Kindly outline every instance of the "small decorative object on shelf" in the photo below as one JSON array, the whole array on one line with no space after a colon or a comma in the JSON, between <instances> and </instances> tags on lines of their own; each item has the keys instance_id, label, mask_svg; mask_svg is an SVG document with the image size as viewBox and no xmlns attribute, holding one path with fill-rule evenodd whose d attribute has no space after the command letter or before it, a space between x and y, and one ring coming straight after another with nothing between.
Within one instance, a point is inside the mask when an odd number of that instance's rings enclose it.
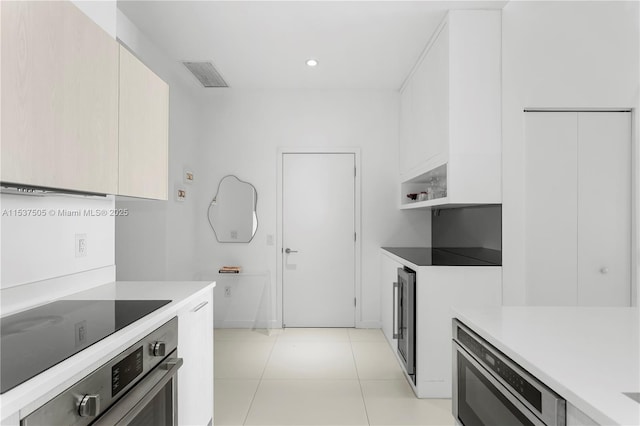
<instances>
[{"instance_id":1,"label":"small decorative object on shelf","mask_svg":"<svg viewBox=\"0 0 640 426\"><path fill-rule=\"evenodd\" d=\"M412 200L416 200L418 196L418 194L416 193L411 193L407 194L407 197Z\"/></svg>"},{"instance_id":2,"label":"small decorative object on shelf","mask_svg":"<svg viewBox=\"0 0 640 426\"><path fill-rule=\"evenodd\" d=\"M220 268L218 272L221 273L236 273L236 274L241 272L241 267L239 266L224 266Z\"/></svg>"}]
</instances>

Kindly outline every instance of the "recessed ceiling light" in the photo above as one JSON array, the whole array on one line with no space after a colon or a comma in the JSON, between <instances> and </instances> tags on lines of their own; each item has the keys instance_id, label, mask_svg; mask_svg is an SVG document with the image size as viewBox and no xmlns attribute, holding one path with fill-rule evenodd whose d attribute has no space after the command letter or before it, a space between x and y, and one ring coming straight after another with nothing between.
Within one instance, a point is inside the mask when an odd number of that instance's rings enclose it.
<instances>
[{"instance_id":1,"label":"recessed ceiling light","mask_svg":"<svg viewBox=\"0 0 640 426\"><path fill-rule=\"evenodd\" d=\"M318 65L318 61L315 59L307 59L306 64L307 66L312 67L316 67Z\"/></svg>"}]
</instances>

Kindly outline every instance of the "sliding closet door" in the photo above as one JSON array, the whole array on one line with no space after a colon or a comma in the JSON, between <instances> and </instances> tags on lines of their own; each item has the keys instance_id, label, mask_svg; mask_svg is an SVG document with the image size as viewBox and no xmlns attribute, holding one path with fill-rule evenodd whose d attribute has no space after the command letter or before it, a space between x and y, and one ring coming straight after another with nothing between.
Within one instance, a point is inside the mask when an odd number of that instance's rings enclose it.
<instances>
[{"instance_id":1,"label":"sliding closet door","mask_svg":"<svg viewBox=\"0 0 640 426\"><path fill-rule=\"evenodd\" d=\"M590 112L578 114L578 212L577 216L578 230L578 284L577 305L630 306L631 260L631 185L632 179L631 168L632 164L631 147L631 113Z\"/></svg>"}]
</instances>

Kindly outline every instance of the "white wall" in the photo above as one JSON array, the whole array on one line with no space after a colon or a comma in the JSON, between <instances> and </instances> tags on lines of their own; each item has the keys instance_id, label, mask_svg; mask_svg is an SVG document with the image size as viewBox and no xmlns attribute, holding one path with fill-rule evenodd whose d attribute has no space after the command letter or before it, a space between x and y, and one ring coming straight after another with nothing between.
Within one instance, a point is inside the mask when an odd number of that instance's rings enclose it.
<instances>
[{"instance_id":1,"label":"white wall","mask_svg":"<svg viewBox=\"0 0 640 426\"><path fill-rule=\"evenodd\" d=\"M182 65L171 61L133 25L125 15L118 11L117 36L145 64L170 85L169 121L169 201L159 201L118 197L116 201L117 208L128 208L131 214L116 218L116 263L118 280L194 280L196 240L196 195L200 186L199 171L195 166L202 122L197 99L198 91ZM173 193L179 185L187 190L186 202L177 202ZM184 185L182 175L185 168L195 173L196 182Z\"/></svg>"},{"instance_id":2,"label":"white wall","mask_svg":"<svg viewBox=\"0 0 640 426\"><path fill-rule=\"evenodd\" d=\"M503 197L503 302L508 305L526 304L524 226L526 213L524 209L524 108L552 107L557 108L602 108L613 107L638 108L639 53L638 2L508 2L503 11ZM638 147L637 132L634 143Z\"/></svg>"},{"instance_id":3,"label":"white wall","mask_svg":"<svg viewBox=\"0 0 640 426\"><path fill-rule=\"evenodd\" d=\"M43 197L4 194L0 196L0 208L3 214L0 221L2 254L1 259L0 287L4 289L14 286L114 265L114 216L93 216L88 213L103 210L111 211L114 207L113 197L84 197L61 195L48 195ZM76 257L75 252L76 233L86 235L87 253L85 257ZM16 216L20 211L33 216Z\"/></svg>"},{"instance_id":4,"label":"white wall","mask_svg":"<svg viewBox=\"0 0 640 426\"><path fill-rule=\"evenodd\" d=\"M379 326L379 247L385 245L428 245L430 241L430 216L428 212L400 211L397 205L399 187L397 166L398 122L399 94L392 91L382 91L224 90L210 92L203 111L203 142L200 148L200 189L197 208L198 266L204 277L224 264L240 265L248 271L270 271L271 277L273 313L281 312L280 295L276 293L276 259L278 247L266 245L267 235L277 236L277 151L279 147L311 147L315 148L356 147L361 148L362 212L362 294L357 296L361 304L361 318L356 319L360 326ZM255 239L249 244L218 243L206 219L207 208L216 191L220 179L227 174L233 174L255 186L258 194L257 212L259 224ZM244 303L233 303L236 310L254 306L253 301ZM216 297L223 297L223 285L216 288ZM247 312L243 317L251 318L251 312Z\"/></svg>"}]
</instances>

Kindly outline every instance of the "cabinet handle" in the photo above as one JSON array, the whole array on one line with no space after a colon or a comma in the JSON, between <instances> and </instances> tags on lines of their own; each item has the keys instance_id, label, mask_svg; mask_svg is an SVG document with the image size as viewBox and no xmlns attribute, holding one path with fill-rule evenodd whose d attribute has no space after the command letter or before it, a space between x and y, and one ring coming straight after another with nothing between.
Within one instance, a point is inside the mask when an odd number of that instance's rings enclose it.
<instances>
[{"instance_id":1,"label":"cabinet handle","mask_svg":"<svg viewBox=\"0 0 640 426\"><path fill-rule=\"evenodd\" d=\"M399 337L397 320L397 296L398 282L394 282L393 285L392 291L393 295L393 322L392 329L393 339L397 339Z\"/></svg>"},{"instance_id":2,"label":"cabinet handle","mask_svg":"<svg viewBox=\"0 0 640 426\"><path fill-rule=\"evenodd\" d=\"M205 302L202 302L193 309L192 312L196 312L198 311L208 304L208 301L203 301Z\"/></svg>"}]
</instances>

